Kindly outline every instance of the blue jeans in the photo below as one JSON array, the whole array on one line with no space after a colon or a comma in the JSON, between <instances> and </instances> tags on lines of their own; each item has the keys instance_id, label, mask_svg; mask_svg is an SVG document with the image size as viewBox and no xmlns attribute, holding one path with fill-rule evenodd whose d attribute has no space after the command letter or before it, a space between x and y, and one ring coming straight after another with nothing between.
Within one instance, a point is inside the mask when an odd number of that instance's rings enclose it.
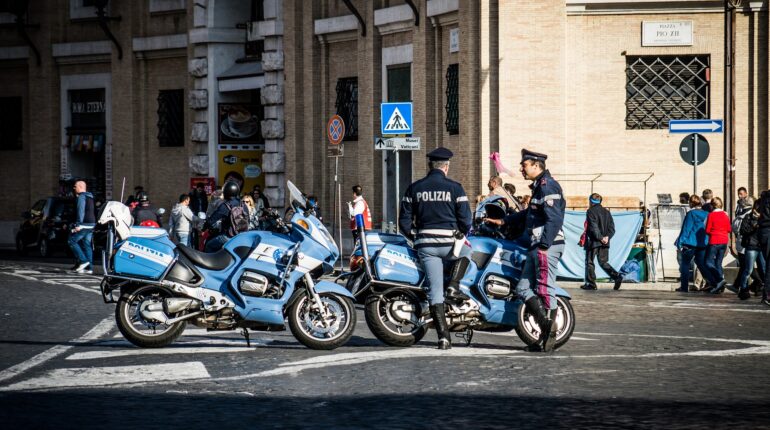
<instances>
[{"instance_id":1,"label":"blue jeans","mask_svg":"<svg viewBox=\"0 0 770 430\"><path fill-rule=\"evenodd\" d=\"M691 272L693 260L701 273L708 282L710 282L710 276L705 263L706 259L706 248L695 248L686 246L681 248L680 255L679 266L680 274L680 285L681 289L686 290L689 288L689 283L691 280Z\"/></svg>"},{"instance_id":2,"label":"blue jeans","mask_svg":"<svg viewBox=\"0 0 770 430\"><path fill-rule=\"evenodd\" d=\"M86 263L92 264L92 245L93 229L82 229L79 231L71 234L68 240L68 244L76 258L79 264Z\"/></svg>"},{"instance_id":3,"label":"blue jeans","mask_svg":"<svg viewBox=\"0 0 770 430\"><path fill-rule=\"evenodd\" d=\"M765 270L765 260L760 250L756 249L745 249L741 262L741 266L739 275L734 285L739 289L745 289L748 285L748 280L754 269L754 265L756 261L759 270L760 276L764 276Z\"/></svg>"},{"instance_id":4,"label":"blue jeans","mask_svg":"<svg viewBox=\"0 0 770 430\"><path fill-rule=\"evenodd\" d=\"M175 235L175 240L176 238L178 244L182 244L188 246L190 245L190 236L189 232L176 232Z\"/></svg>"},{"instance_id":5,"label":"blue jeans","mask_svg":"<svg viewBox=\"0 0 770 430\"><path fill-rule=\"evenodd\" d=\"M444 303L444 261L453 261L457 260L451 254L452 246L441 246L439 247L424 247L418 248L419 261L423 269L425 276L424 288L427 288L429 297L430 305L440 304ZM471 250L470 246L464 246L458 258L470 258Z\"/></svg>"},{"instance_id":6,"label":"blue jeans","mask_svg":"<svg viewBox=\"0 0 770 430\"><path fill-rule=\"evenodd\" d=\"M727 246L726 244L719 245L707 245L706 265L710 273L710 283L715 286L724 280L722 267L722 263Z\"/></svg>"},{"instance_id":7,"label":"blue jeans","mask_svg":"<svg viewBox=\"0 0 770 430\"><path fill-rule=\"evenodd\" d=\"M525 302L532 297L536 295L540 297L546 310L553 310L557 308L556 289L556 274L558 264L565 247L566 246L562 244L550 246L546 253L542 253L537 249L533 249L528 252L526 261L522 270L521 278L516 287L516 293Z\"/></svg>"}]
</instances>

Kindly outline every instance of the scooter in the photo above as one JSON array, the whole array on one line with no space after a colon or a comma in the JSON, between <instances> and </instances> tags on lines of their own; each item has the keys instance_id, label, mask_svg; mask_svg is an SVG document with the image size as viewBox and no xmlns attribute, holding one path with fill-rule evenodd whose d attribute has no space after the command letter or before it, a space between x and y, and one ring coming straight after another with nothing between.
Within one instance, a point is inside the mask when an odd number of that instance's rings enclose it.
<instances>
[{"instance_id":1,"label":"scooter","mask_svg":"<svg viewBox=\"0 0 770 430\"><path fill-rule=\"evenodd\" d=\"M359 240L351 259L352 272L347 275L346 285L359 303L363 303L368 327L377 338L388 345L405 347L419 342L433 324L429 311L427 292L423 288L424 274L418 262L418 253L404 236L363 230L363 221L358 226ZM459 289L471 298L461 303L449 302L445 305L448 327L470 345L474 331L514 331L526 345L538 343L541 329L515 292L515 286L521 275L528 249L515 241L505 239L499 233L486 229L477 229L477 235L466 237L472 248L471 261ZM557 327L555 349L563 346L572 335L575 325L575 314L570 302L571 296L561 288L556 288L557 312L555 320Z\"/></svg>"},{"instance_id":2,"label":"scooter","mask_svg":"<svg viewBox=\"0 0 770 430\"><path fill-rule=\"evenodd\" d=\"M339 285L317 279L332 271L340 250L322 223L308 212L305 197L290 180L287 185L294 214L288 223L279 218L275 220L277 231L252 231L240 233L229 240L220 252L203 253L184 245L177 245L170 241L166 232L161 229L130 227L130 217L126 220L127 208L118 202L110 202L99 220L99 227L106 231L106 244L102 253L104 277L101 283L102 296L106 303L117 303L115 314L119 330L127 340L140 347L162 347L171 343L181 335L188 322L211 331L241 329L250 346L248 330L265 331L284 330L286 319L294 336L304 345L313 349L331 350L345 344L352 336L356 323L356 314L352 294Z\"/></svg>"}]
</instances>

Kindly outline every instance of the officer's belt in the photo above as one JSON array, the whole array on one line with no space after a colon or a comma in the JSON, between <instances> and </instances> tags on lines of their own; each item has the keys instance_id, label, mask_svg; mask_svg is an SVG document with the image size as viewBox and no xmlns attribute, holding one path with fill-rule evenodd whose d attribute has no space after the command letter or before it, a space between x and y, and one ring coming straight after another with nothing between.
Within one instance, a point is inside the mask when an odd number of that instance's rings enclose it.
<instances>
[{"instance_id":1,"label":"officer's belt","mask_svg":"<svg viewBox=\"0 0 770 430\"><path fill-rule=\"evenodd\" d=\"M448 246L454 243L454 230L448 229L422 229L417 231L417 237L414 243L415 245L430 246Z\"/></svg>"}]
</instances>

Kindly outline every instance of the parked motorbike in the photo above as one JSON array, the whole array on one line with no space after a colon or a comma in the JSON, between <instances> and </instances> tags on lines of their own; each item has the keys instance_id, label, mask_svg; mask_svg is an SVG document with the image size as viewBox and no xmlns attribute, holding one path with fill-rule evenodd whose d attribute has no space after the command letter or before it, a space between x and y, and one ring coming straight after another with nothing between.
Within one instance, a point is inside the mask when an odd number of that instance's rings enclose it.
<instances>
[{"instance_id":1,"label":"parked motorbike","mask_svg":"<svg viewBox=\"0 0 770 430\"><path fill-rule=\"evenodd\" d=\"M429 311L427 292L423 287L424 274L418 262L418 253L404 236L363 230L363 220L358 225L360 239L351 258L351 273L347 274L346 285L358 302L364 304L366 322L372 333L381 341L392 346L409 346L421 340L433 323ZM540 328L515 291L527 254L527 249L515 241L504 238L499 232L477 223L476 235L467 237L473 250L469 267L459 289L471 298L461 303L446 303L446 317L449 328L470 344L474 331L509 331L514 329L523 342L528 345L536 344L540 336ZM563 346L572 335L575 325L575 314L570 302L571 296L561 288L557 288L557 331L555 349ZM480 206L490 204L483 201Z\"/></svg>"},{"instance_id":2,"label":"parked motorbike","mask_svg":"<svg viewBox=\"0 0 770 430\"><path fill-rule=\"evenodd\" d=\"M127 208L119 202L111 202L99 220L99 227L106 230L107 243L102 254L105 275L100 286L106 303L117 303L115 314L119 330L127 340L140 347L164 347L180 336L188 323L211 330L231 330L240 329L249 342L248 330L267 331L284 330L286 319L294 336L308 348L329 350L344 345L352 336L356 323L356 315L351 293L335 283L317 280L322 275L332 271L340 251L325 226L307 211L304 195L289 181L287 185L294 214L288 224L277 217L273 231L252 231L240 233L229 240L220 252L203 253L186 246L172 243L163 229L130 227L130 219L126 221Z\"/></svg>"}]
</instances>

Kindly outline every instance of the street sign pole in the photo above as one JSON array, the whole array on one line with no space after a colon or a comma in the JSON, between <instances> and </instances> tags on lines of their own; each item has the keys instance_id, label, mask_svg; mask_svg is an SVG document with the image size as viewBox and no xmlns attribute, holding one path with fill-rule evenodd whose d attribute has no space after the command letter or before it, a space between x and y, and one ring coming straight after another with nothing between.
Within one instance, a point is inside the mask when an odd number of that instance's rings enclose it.
<instances>
[{"instance_id":1,"label":"street sign pole","mask_svg":"<svg viewBox=\"0 0 770 430\"><path fill-rule=\"evenodd\" d=\"M694 157L694 177L693 181L694 185L693 191L693 195L698 195L698 177L697 173L698 169L698 135L697 132L694 136L694 147L693 151Z\"/></svg>"},{"instance_id":2,"label":"street sign pole","mask_svg":"<svg viewBox=\"0 0 770 430\"><path fill-rule=\"evenodd\" d=\"M395 209L396 217L396 223L395 221L396 229L396 234L400 233L399 232L399 224L398 220L399 216L400 202L399 184L400 180L400 155L398 152L398 148L394 148L393 153L395 157L395 188L396 210Z\"/></svg>"}]
</instances>

